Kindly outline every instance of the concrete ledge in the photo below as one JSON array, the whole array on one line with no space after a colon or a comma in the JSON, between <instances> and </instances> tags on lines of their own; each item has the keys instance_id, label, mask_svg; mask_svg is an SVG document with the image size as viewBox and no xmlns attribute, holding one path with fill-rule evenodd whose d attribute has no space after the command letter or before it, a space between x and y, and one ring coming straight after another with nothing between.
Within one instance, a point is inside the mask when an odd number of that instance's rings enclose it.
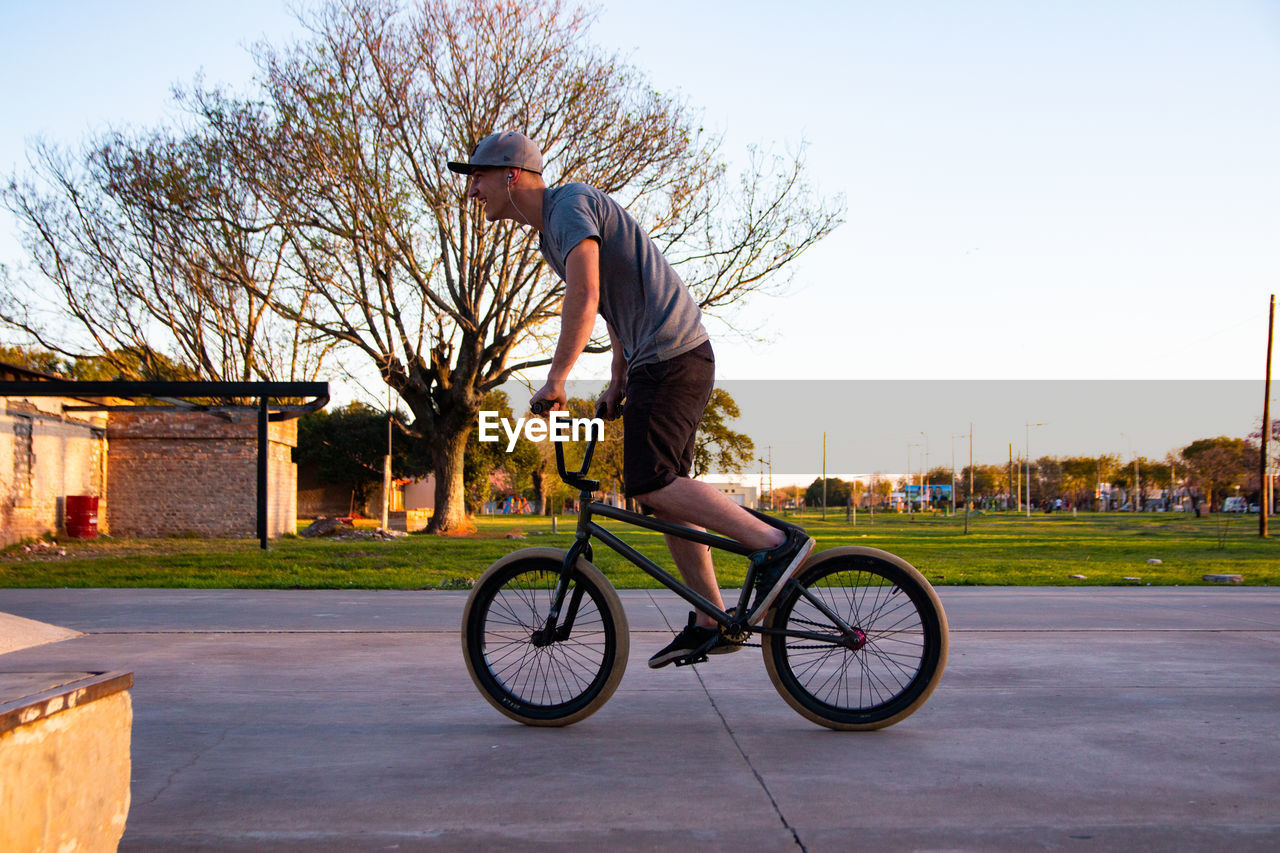
<instances>
[{"instance_id":1,"label":"concrete ledge","mask_svg":"<svg viewBox=\"0 0 1280 853\"><path fill-rule=\"evenodd\" d=\"M132 705L128 690L132 685L132 674L127 672L0 672L0 850L115 850L123 834L130 806Z\"/></svg>"},{"instance_id":2,"label":"concrete ledge","mask_svg":"<svg viewBox=\"0 0 1280 853\"><path fill-rule=\"evenodd\" d=\"M126 672L93 673L89 672L54 673L32 672L0 672L0 735L16 728L116 693L129 690L132 686L132 673Z\"/></svg>"}]
</instances>

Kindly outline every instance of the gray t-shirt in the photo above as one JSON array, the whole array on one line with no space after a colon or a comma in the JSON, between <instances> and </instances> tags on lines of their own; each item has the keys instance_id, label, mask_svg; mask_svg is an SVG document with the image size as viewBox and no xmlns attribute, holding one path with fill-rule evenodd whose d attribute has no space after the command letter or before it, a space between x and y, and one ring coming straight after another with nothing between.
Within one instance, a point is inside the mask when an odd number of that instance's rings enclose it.
<instances>
[{"instance_id":1,"label":"gray t-shirt","mask_svg":"<svg viewBox=\"0 0 1280 853\"><path fill-rule=\"evenodd\" d=\"M599 190L582 183L573 183L545 190L543 201L543 225L540 248L544 257L562 280L566 277L566 255L584 239L595 238L600 244L600 288L599 309L621 346L629 369L648 363L666 360L693 350L709 339L701 320L701 314L688 289L643 228L617 202Z\"/></svg>"}]
</instances>

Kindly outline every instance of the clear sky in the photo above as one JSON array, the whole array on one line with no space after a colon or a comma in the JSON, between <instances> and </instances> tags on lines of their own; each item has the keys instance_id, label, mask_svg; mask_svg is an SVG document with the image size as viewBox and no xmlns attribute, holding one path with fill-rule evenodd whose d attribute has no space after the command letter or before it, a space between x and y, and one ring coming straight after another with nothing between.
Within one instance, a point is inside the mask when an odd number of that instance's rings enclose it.
<instances>
[{"instance_id":1,"label":"clear sky","mask_svg":"<svg viewBox=\"0 0 1280 853\"><path fill-rule=\"evenodd\" d=\"M846 224L796 266L790 298L754 301L738 320L768 336L765 344L719 336L720 374L731 379L1261 378L1268 295L1280 288L1280 4L1260 0L1008 2L688 2L602 3L593 38L647 72L659 90L683 93L736 158L752 143L785 147L808 141L809 175L816 190L846 197ZM67 143L110 124L156 122L169 114L169 88L203 70L208 81L247 86L254 69L244 46L264 34L276 39L297 27L284 2L239 0L198 4L146 1L32 3L0 0L7 39L0 66L0 169L22 164L25 141L36 134ZM0 221L0 260L12 261L17 252L7 218Z\"/></svg>"}]
</instances>

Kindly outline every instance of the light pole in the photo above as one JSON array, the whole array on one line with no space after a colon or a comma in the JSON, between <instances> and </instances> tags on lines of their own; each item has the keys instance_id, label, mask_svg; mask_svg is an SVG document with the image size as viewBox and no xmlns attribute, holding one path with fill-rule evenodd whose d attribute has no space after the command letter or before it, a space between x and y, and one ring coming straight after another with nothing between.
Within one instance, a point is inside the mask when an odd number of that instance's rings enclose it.
<instances>
[{"instance_id":1,"label":"light pole","mask_svg":"<svg viewBox=\"0 0 1280 853\"><path fill-rule=\"evenodd\" d=\"M922 507L929 502L928 487L927 476L928 478L928 442L927 435L921 430L921 434L923 441L923 449L921 483Z\"/></svg>"},{"instance_id":2,"label":"light pole","mask_svg":"<svg viewBox=\"0 0 1280 853\"><path fill-rule=\"evenodd\" d=\"M951 436L951 486L952 490L951 497L951 516L955 517L956 504L955 493L957 480L955 468L955 458L954 439L957 437L966 437L966 434L953 434Z\"/></svg>"},{"instance_id":3,"label":"light pole","mask_svg":"<svg viewBox=\"0 0 1280 853\"><path fill-rule=\"evenodd\" d=\"M971 421L968 434L969 444L969 488L967 493L965 505L966 509L964 534L969 534L969 520L974 488L973 440L973 425Z\"/></svg>"},{"instance_id":4,"label":"light pole","mask_svg":"<svg viewBox=\"0 0 1280 853\"><path fill-rule=\"evenodd\" d=\"M823 432L822 455L822 519L826 520L827 500L826 456L826 431Z\"/></svg>"},{"instance_id":5,"label":"light pole","mask_svg":"<svg viewBox=\"0 0 1280 853\"><path fill-rule=\"evenodd\" d=\"M1026 424L1025 447L1026 457L1025 463L1026 477L1026 516L1029 520L1031 516L1031 491L1030 468L1029 439L1029 431L1031 427L1040 427L1045 425L1045 423L1040 423L1032 424L1028 422Z\"/></svg>"},{"instance_id":6,"label":"light pole","mask_svg":"<svg viewBox=\"0 0 1280 853\"><path fill-rule=\"evenodd\" d=\"M907 442L907 465L906 472L904 476L904 486L903 490L904 500L907 506L908 511L909 521L911 520L912 510L912 502L910 498L910 489L912 477L911 470L910 454L911 448L921 446L917 443Z\"/></svg>"},{"instance_id":7,"label":"light pole","mask_svg":"<svg viewBox=\"0 0 1280 853\"><path fill-rule=\"evenodd\" d=\"M384 530L389 529L389 516L391 501L392 464L392 424L393 414L391 408L392 401L391 396L391 387L388 385L387 404L387 447L384 459L383 482L383 495L381 517L381 525Z\"/></svg>"}]
</instances>

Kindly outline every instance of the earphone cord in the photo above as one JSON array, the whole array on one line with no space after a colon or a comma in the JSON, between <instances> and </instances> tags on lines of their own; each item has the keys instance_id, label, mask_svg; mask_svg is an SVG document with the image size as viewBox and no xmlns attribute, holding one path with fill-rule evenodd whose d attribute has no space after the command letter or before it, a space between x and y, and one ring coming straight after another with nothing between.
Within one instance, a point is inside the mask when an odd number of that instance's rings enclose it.
<instances>
[{"instance_id":1,"label":"earphone cord","mask_svg":"<svg viewBox=\"0 0 1280 853\"><path fill-rule=\"evenodd\" d=\"M513 208L517 210L521 217L529 227L533 227L531 223L515 203L511 193L510 183L508 183L506 188L508 193L508 198Z\"/></svg>"}]
</instances>

